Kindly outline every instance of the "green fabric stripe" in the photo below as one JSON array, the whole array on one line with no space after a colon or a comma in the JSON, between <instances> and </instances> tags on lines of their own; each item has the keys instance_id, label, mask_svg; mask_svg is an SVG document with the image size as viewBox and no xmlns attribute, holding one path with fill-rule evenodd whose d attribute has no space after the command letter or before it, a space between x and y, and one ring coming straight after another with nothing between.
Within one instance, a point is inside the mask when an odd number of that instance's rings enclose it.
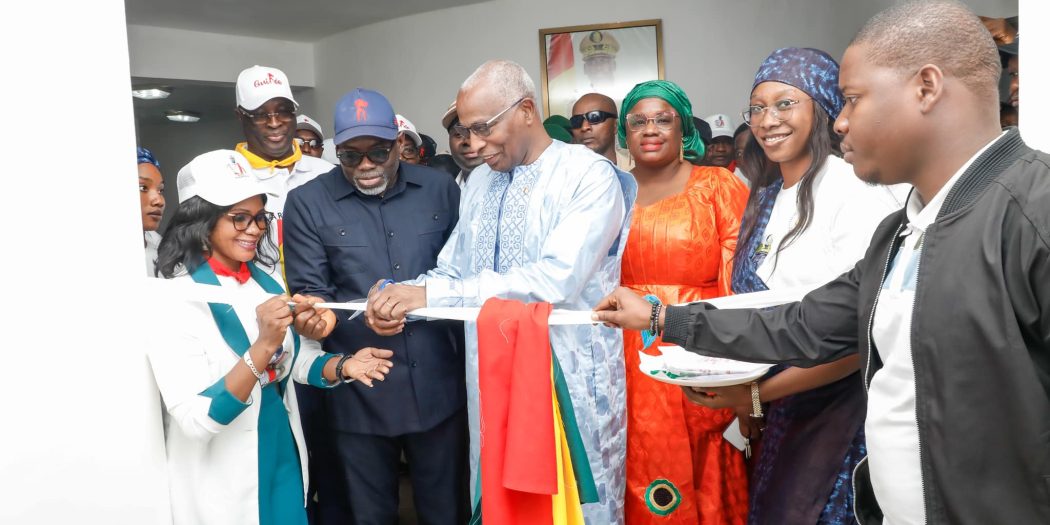
<instances>
[{"instance_id":1,"label":"green fabric stripe","mask_svg":"<svg viewBox=\"0 0 1050 525\"><path fill-rule=\"evenodd\" d=\"M227 304L217 303L208 303L209 308L224 340L238 356L243 356L250 346L250 342L232 306ZM205 262L199 266L191 275L192 279L197 283L221 286L211 267Z\"/></svg>"},{"instance_id":2,"label":"green fabric stripe","mask_svg":"<svg viewBox=\"0 0 1050 525\"><path fill-rule=\"evenodd\" d=\"M552 361L554 376L554 384L560 410L560 415L566 435L572 464L580 498L581 504L599 502L598 493L584 443L576 420L572 403L567 384L557 357L552 350Z\"/></svg>"},{"instance_id":3,"label":"green fabric stripe","mask_svg":"<svg viewBox=\"0 0 1050 525\"><path fill-rule=\"evenodd\" d=\"M223 425L227 425L231 422L247 408L250 404L241 401L231 394L227 389L225 385L225 376L199 394L212 400L209 407L208 416L215 421Z\"/></svg>"},{"instance_id":4,"label":"green fabric stripe","mask_svg":"<svg viewBox=\"0 0 1050 525\"><path fill-rule=\"evenodd\" d=\"M316 359L312 364L308 373L308 383L313 386L320 388L333 388L341 383L338 380L330 384L323 378L323 370L326 364L333 358L338 358L340 356L326 352Z\"/></svg>"}]
</instances>

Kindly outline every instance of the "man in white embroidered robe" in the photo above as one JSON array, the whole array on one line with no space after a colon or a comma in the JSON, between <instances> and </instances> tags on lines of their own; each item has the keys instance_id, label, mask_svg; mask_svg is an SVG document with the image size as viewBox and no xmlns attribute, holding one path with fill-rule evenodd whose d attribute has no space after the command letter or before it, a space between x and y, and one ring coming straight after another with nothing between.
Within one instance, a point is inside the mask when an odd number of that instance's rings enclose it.
<instances>
[{"instance_id":1,"label":"man in white embroidered robe","mask_svg":"<svg viewBox=\"0 0 1050 525\"><path fill-rule=\"evenodd\" d=\"M387 286L370 294L369 323L378 333L396 333L404 328L404 312L426 306L480 306L490 297L550 303L557 309L587 310L619 283L621 258L637 188L633 178L587 148L551 140L544 131L532 81L520 65L505 60L484 63L463 84L457 98L460 133L469 133L471 145L486 162L474 170L463 190L459 222L439 256L436 268L408 283ZM622 523L625 474L625 378L622 339L618 332L599 325L551 326L551 344L564 373L601 501L583 506L585 519L592 524ZM466 323L468 408L470 415L472 494L476 489L480 450L479 431L477 332L475 323Z\"/></svg>"}]
</instances>

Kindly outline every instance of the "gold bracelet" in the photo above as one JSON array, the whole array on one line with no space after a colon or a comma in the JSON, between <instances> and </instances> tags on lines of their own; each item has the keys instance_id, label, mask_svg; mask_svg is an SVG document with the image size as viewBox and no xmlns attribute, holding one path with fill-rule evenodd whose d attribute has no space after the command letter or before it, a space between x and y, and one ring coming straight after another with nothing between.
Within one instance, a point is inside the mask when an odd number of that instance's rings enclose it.
<instances>
[{"instance_id":1,"label":"gold bracelet","mask_svg":"<svg viewBox=\"0 0 1050 525\"><path fill-rule=\"evenodd\" d=\"M756 418L761 418L764 416L760 399L759 384L758 382L751 382L752 412L749 417Z\"/></svg>"}]
</instances>

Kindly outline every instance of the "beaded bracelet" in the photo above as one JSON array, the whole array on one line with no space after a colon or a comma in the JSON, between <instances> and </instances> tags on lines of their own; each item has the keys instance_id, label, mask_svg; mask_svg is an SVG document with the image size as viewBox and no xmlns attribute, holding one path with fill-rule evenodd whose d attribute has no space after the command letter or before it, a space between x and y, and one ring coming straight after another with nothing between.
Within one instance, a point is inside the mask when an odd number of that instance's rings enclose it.
<instances>
[{"instance_id":1,"label":"beaded bracelet","mask_svg":"<svg viewBox=\"0 0 1050 525\"><path fill-rule=\"evenodd\" d=\"M350 383L356 380L353 378L346 378L343 374L343 365L348 359L352 358L352 354L344 354L338 359L335 371L337 381L341 381L344 383Z\"/></svg>"},{"instance_id":2,"label":"beaded bracelet","mask_svg":"<svg viewBox=\"0 0 1050 525\"><path fill-rule=\"evenodd\" d=\"M641 331L641 335L643 340L643 349L650 347L659 335L659 314L663 307L659 298L652 294L648 294L643 297L652 305L650 320L650 329Z\"/></svg>"}]
</instances>

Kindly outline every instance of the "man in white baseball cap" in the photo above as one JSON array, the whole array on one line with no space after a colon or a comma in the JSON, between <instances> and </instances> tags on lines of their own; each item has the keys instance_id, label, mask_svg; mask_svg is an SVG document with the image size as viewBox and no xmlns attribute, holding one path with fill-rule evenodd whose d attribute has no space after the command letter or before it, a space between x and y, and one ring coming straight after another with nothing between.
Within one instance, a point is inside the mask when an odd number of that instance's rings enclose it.
<instances>
[{"instance_id":1,"label":"man in white baseball cap","mask_svg":"<svg viewBox=\"0 0 1050 525\"><path fill-rule=\"evenodd\" d=\"M727 115L723 114L714 114L703 119L711 126L712 139L705 152L705 163L714 166L724 167L731 171L735 170L735 150L733 137L735 128Z\"/></svg>"},{"instance_id":2,"label":"man in white baseball cap","mask_svg":"<svg viewBox=\"0 0 1050 525\"><path fill-rule=\"evenodd\" d=\"M419 164L421 161L420 148L422 145L422 138L411 121L396 113L395 117L398 128L398 140L401 146L401 161L413 164Z\"/></svg>"},{"instance_id":3,"label":"man in white baseball cap","mask_svg":"<svg viewBox=\"0 0 1050 525\"><path fill-rule=\"evenodd\" d=\"M296 126L295 141L300 148L303 154L317 158L322 158L324 147L324 137L320 125L313 119L307 115L301 114L296 118Z\"/></svg>"}]
</instances>

